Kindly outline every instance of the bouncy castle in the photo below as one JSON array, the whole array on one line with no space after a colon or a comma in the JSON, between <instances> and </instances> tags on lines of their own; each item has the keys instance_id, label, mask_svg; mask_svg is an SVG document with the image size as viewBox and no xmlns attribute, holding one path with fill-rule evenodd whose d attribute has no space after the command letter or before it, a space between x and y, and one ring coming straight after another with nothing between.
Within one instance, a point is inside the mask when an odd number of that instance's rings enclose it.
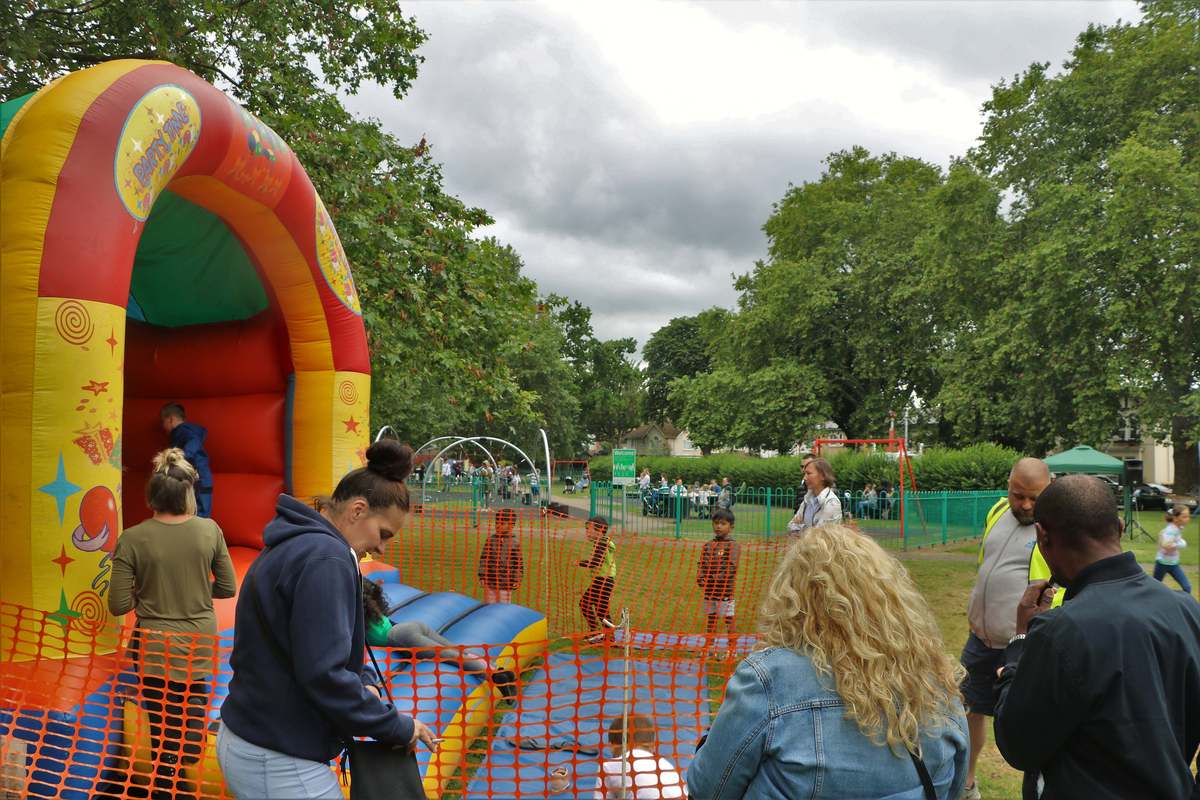
<instances>
[{"instance_id":1,"label":"bouncy castle","mask_svg":"<svg viewBox=\"0 0 1200 800\"><path fill-rule=\"evenodd\" d=\"M181 403L189 420L205 427L214 480L212 515L224 533L239 579L262 548L262 532L282 491L303 498L329 493L344 474L363 463L368 439L369 359L361 309L348 262L328 212L293 152L275 132L199 77L169 63L122 59L62 77L32 94L0 104L0 572L0 795L73 798L151 796L147 762L153 726L140 702L128 624L106 611L111 559L120 531L150 516L143 496L153 454L168 444L159 413L166 403ZM441 662L410 663L404 672L389 655L385 672L400 707L451 737L439 754L420 754L427 793L437 797L463 760L463 746L490 720L494 687ZM377 562L362 567L389 587L394 620L416 615L458 642L498 641L491 656L504 669L526 664L515 645L547 638L545 615L520 606L490 607L456 592L426 592L399 583L397 571ZM227 797L212 748L220 702L227 692L234 598L214 601L221 636L214 663L196 665L212 682L203 757L180 772L189 790L166 789L169 796Z\"/></svg>"},{"instance_id":2,"label":"bouncy castle","mask_svg":"<svg viewBox=\"0 0 1200 800\"><path fill-rule=\"evenodd\" d=\"M175 401L209 431L208 448L214 471L214 511L240 575L262 546L261 534L280 491L303 497L327 492L346 471L360 464L368 436L369 362L361 311L348 263L329 215L294 154L273 131L197 76L172 64L125 60L66 75L33 94L4 102L0 126L0 257L2 261L0 387L2 431L0 558L0 684L0 710L16 700L67 725L59 739L88 738L70 724L111 687L121 636L106 607L110 559L120 530L149 516L143 493L152 454L166 445L158 409ZM89 795L91 776L45 776L45 791L37 790L39 769L53 774L57 766L31 757L22 781L34 794ZM27 742L0 717L9 770L31 750L46 757L46 727ZM232 600L217 604L221 629L231 624ZM87 743L58 741L62 755Z\"/></svg>"}]
</instances>

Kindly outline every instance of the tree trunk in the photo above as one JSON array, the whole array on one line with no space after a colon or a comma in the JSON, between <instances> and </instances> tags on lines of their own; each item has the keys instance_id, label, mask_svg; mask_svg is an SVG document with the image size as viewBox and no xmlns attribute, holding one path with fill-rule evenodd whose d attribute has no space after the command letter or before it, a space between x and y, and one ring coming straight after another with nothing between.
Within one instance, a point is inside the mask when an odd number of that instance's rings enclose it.
<instances>
[{"instance_id":1,"label":"tree trunk","mask_svg":"<svg viewBox=\"0 0 1200 800\"><path fill-rule=\"evenodd\" d=\"M1190 419L1184 416L1175 416L1172 420L1172 435L1174 467L1174 488L1176 492L1196 495L1200 495L1200 463L1198 463L1198 446L1195 441L1185 445L1188 440L1187 432Z\"/></svg>"}]
</instances>

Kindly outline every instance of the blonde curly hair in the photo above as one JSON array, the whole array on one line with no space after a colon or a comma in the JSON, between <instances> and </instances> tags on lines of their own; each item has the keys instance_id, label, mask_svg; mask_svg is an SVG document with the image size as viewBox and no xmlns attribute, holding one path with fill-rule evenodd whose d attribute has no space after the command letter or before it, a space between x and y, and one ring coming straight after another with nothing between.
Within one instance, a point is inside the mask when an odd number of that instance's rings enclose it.
<instances>
[{"instance_id":1,"label":"blonde curly hair","mask_svg":"<svg viewBox=\"0 0 1200 800\"><path fill-rule=\"evenodd\" d=\"M839 524L812 528L787 550L771 581L761 608L759 647L787 647L808 656L819 674L832 676L836 690L846 706L846 717L855 721L865 736L901 755L905 750L919 754L920 730L945 724L959 694L962 667L944 652L941 634L929 606L902 565L868 537Z\"/></svg>"}]
</instances>

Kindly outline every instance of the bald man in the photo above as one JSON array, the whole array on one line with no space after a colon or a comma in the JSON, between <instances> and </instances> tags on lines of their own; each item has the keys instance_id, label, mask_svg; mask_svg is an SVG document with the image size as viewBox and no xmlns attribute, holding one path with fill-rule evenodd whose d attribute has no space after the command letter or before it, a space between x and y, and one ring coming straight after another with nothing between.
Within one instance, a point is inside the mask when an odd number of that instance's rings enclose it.
<instances>
[{"instance_id":1,"label":"bald man","mask_svg":"<svg viewBox=\"0 0 1200 800\"><path fill-rule=\"evenodd\" d=\"M969 637L960 657L967 674L961 687L966 708L971 745L966 784L961 800L979 800L981 795L974 779L979 755L986 741L986 717L993 715L996 675L1003 662L1004 648L1015 632L1015 614L1019 601L1031 580L1030 571L1036 545L1034 506L1039 496L1050 483L1050 474L1044 462L1035 458L1022 458L1012 468L1008 481L1008 495L990 509L980 548L978 577L968 601Z\"/></svg>"},{"instance_id":2,"label":"bald man","mask_svg":"<svg viewBox=\"0 0 1200 800\"><path fill-rule=\"evenodd\" d=\"M1006 650L995 710L995 732L998 748L1011 766L1026 771L1024 798L1036 798L1039 772L1044 783L1040 800L1123 800L1127 798L1182 800L1200 798L1192 768L1200 741L1200 605L1192 597L1171 590L1147 575L1131 553L1121 552L1122 525L1110 489L1096 477L1064 476L1040 494L1035 509L1038 545L1055 583L1065 588L1066 603L1052 611L1047 580L1034 581L1027 589L1014 616L1015 633Z\"/></svg>"}]
</instances>

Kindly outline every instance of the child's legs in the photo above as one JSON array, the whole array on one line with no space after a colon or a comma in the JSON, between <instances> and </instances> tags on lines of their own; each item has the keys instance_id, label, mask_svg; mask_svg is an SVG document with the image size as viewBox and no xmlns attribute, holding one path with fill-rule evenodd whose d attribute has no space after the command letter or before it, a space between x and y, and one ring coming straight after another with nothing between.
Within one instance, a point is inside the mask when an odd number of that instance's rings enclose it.
<instances>
[{"instance_id":1,"label":"child's legs","mask_svg":"<svg viewBox=\"0 0 1200 800\"><path fill-rule=\"evenodd\" d=\"M195 495L197 510L197 516L205 518L211 518L212 509L213 493L212 488L195 488Z\"/></svg>"},{"instance_id":2,"label":"child's legs","mask_svg":"<svg viewBox=\"0 0 1200 800\"><path fill-rule=\"evenodd\" d=\"M1176 581L1184 592L1190 595L1192 591L1191 585L1181 564L1167 565L1167 571Z\"/></svg>"},{"instance_id":3,"label":"child's legs","mask_svg":"<svg viewBox=\"0 0 1200 800\"><path fill-rule=\"evenodd\" d=\"M485 586L484 591L484 602L488 604L507 603L511 603L512 590L507 590L495 589Z\"/></svg>"},{"instance_id":4,"label":"child's legs","mask_svg":"<svg viewBox=\"0 0 1200 800\"><path fill-rule=\"evenodd\" d=\"M593 579L582 595L579 604L580 609L590 630L596 630L599 626L599 622L596 616L595 606L596 604L596 579Z\"/></svg>"},{"instance_id":5,"label":"child's legs","mask_svg":"<svg viewBox=\"0 0 1200 800\"><path fill-rule=\"evenodd\" d=\"M586 621L592 630L598 630L601 626L601 620L609 617L609 604L613 589L613 579L599 576L593 578L591 583L585 591L580 601L580 607Z\"/></svg>"},{"instance_id":6,"label":"child's legs","mask_svg":"<svg viewBox=\"0 0 1200 800\"><path fill-rule=\"evenodd\" d=\"M461 661L467 671L487 672L487 663L480 658L465 658L466 654L461 648L423 622L395 623L388 634L388 646L397 648L413 650L413 657L420 659L438 658L457 663Z\"/></svg>"},{"instance_id":7,"label":"child's legs","mask_svg":"<svg viewBox=\"0 0 1200 800\"><path fill-rule=\"evenodd\" d=\"M605 577L594 578L594 583L597 581L600 585L598 589L598 600L596 609L599 620L611 620L610 603L614 588L614 579Z\"/></svg>"},{"instance_id":8,"label":"child's legs","mask_svg":"<svg viewBox=\"0 0 1200 800\"><path fill-rule=\"evenodd\" d=\"M397 648L414 650L413 657L421 659L430 659L436 656L441 658L441 646L450 643L422 622L405 622L394 624L388 633L388 646Z\"/></svg>"},{"instance_id":9,"label":"child's legs","mask_svg":"<svg viewBox=\"0 0 1200 800\"><path fill-rule=\"evenodd\" d=\"M1169 572L1168 565L1163 564L1160 562L1156 561L1154 565L1153 578L1158 581L1162 582L1164 578Z\"/></svg>"}]
</instances>

